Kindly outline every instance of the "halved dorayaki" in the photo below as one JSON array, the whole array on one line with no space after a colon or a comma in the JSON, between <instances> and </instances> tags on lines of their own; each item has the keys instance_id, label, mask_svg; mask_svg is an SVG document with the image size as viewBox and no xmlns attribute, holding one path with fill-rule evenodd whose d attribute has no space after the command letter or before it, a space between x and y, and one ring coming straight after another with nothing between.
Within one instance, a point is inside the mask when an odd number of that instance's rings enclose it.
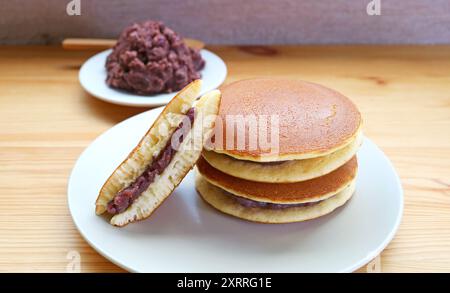
<instances>
[{"instance_id":1,"label":"halved dorayaki","mask_svg":"<svg viewBox=\"0 0 450 293\"><path fill-rule=\"evenodd\" d=\"M200 156L204 144L210 136L213 129L220 103L221 95L217 89L204 95L197 101L201 87L201 80L196 80L179 92L165 108L138 144L110 176L100 190L96 203L96 214L100 215L106 212L112 215L110 223L116 226L123 226L129 223L149 217L152 213L172 192L194 165Z\"/></svg>"}]
</instances>

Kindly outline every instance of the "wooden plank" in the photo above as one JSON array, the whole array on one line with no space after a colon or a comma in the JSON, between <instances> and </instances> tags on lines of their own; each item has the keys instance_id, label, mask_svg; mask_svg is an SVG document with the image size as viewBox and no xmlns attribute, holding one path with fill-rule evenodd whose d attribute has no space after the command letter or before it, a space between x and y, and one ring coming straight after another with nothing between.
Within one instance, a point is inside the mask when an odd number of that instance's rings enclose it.
<instances>
[{"instance_id":1,"label":"wooden plank","mask_svg":"<svg viewBox=\"0 0 450 293\"><path fill-rule=\"evenodd\" d=\"M363 112L365 133L383 149L393 162L401 177L405 192L405 206L404 217L397 236L376 261L367 268L361 268L360 272L450 271L450 46L308 46L304 47L209 47L226 61L230 72L226 82L246 78L264 76L291 77L317 82L334 88L352 98ZM69 215L66 197L67 178L79 154L97 136L115 124L146 109L117 106L94 99L82 90L77 79L79 66L94 52L66 52L57 47L0 47L0 193L0 272L33 271L65 272L70 261L67 257L71 251L77 251L81 258L81 272L108 271L123 271L91 249L78 233Z\"/></svg>"}]
</instances>

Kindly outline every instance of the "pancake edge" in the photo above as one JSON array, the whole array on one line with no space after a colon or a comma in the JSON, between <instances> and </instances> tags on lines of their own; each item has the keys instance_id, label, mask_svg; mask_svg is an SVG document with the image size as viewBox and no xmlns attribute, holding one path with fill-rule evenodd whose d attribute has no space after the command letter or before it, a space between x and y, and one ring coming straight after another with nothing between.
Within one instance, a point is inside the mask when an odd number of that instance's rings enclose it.
<instances>
[{"instance_id":1,"label":"pancake edge","mask_svg":"<svg viewBox=\"0 0 450 293\"><path fill-rule=\"evenodd\" d=\"M317 150L309 152L297 153L290 153L282 154L278 153L272 154L271 153L260 155L254 155L244 150L234 151L215 149L208 149L220 154L224 154L239 160L243 160L257 162L272 162L294 160L300 160L314 158L328 155L341 149L345 147L353 141L356 140L355 139L362 130L362 119L359 125L355 132L349 137L343 140L343 142L335 147L324 150Z\"/></svg>"}]
</instances>

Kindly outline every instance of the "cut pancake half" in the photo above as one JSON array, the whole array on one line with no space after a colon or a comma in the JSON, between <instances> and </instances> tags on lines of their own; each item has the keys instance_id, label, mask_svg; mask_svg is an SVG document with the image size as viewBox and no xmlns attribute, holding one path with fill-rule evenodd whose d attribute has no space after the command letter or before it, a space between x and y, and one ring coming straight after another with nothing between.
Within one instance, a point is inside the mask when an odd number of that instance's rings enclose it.
<instances>
[{"instance_id":1,"label":"cut pancake half","mask_svg":"<svg viewBox=\"0 0 450 293\"><path fill-rule=\"evenodd\" d=\"M355 180L351 181L345 188L335 195L327 199L311 205L300 206L280 208L254 207L247 207L243 205L231 194L210 183L202 176L199 173L196 178L196 188L201 197L209 204L223 213L254 222L271 223L287 223L304 221L316 218L330 213L347 202L353 194L355 189Z\"/></svg>"},{"instance_id":2,"label":"cut pancake half","mask_svg":"<svg viewBox=\"0 0 450 293\"><path fill-rule=\"evenodd\" d=\"M144 219L150 216L155 209L166 199L194 165L200 156L204 144L211 134L213 129L220 102L220 92L216 90L210 92L201 97L199 101L195 103L201 88L201 80L196 80L179 92L165 108L139 143L128 156L111 175L101 189L96 202L96 213L99 215L114 209L110 204L115 204L118 194L130 189L135 186L139 193L133 200L127 203L125 210L119 210L113 214L110 223L116 226L123 226L131 222ZM178 139L180 145L173 149L173 136L187 124L185 119L193 109L196 117L192 119L192 125ZM148 184L138 184L141 179ZM149 173L151 180L146 177ZM156 171L152 169L155 164Z\"/></svg>"},{"instance_id":3,"label":"cut pancake half","mask_svg":"<svg viewBox=\"0 0 450 293\"><path fill-rule=\"evenodd\" d=\"M240 197L260 202L280 204L295 204L316 202L330 198L344 189L355 179L357 172L357 160L354 156L350 161L334 171L326 175L320 177L305 181L293 183L266 183L251 181L234 177L224 173L214 168L202 157L197 163L197 170L209 183Z\"/></svg>"},{"instance_id":4,"label":"cut pancake half","mask_svg":"<svg viewBox=\"0 0 450 293\"><path fill-rule=\"evenodd\" d=\"M311 179L325 175L335 170L350 160L357 152L364 138L361 130L356 137L349 145L331 154L324 156L307 159L278 162L272 162L268 163L240 160L224 154L217 153L213 151L204 150L202 155L207 162L215 168L229 175L248 180L260 182L279 183L297 182Z\"/></svg>"}]
</instances>

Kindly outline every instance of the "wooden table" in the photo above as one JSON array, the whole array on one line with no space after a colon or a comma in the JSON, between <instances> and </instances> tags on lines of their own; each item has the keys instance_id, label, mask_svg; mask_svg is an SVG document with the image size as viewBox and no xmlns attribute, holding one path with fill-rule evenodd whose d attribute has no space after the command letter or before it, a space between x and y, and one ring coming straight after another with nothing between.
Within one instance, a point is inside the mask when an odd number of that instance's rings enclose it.
<instances>
[{"instance_id":1,"label":"wooden table","mask_svg":"<svg viewBox=\"0 0 450 293\"><path fill-rule=\"evenodd\" d=\"M280 76L314 81L336 89L354 100L362 112L365 123L364 132L383 149L393 162L401 177L405 193L405 209L402 223L394 240L372 265L358 271L450 271L450 46L309 46L305 47L209 47L226 61L229 71L226 82L257 76ZM115 124L146 109L117 106L94 99L83 91L78 82L78 68L93 52L66 52L57 47L0 47L0 271L16 272L29 271L66 271L71 251L77 251L81 257L81 271L86 272L108 271L123 271L99 255L85 242L75 228L68 211L66 193L68 176L78 156L93 139Z\"/></svg>"}]
</instances>

